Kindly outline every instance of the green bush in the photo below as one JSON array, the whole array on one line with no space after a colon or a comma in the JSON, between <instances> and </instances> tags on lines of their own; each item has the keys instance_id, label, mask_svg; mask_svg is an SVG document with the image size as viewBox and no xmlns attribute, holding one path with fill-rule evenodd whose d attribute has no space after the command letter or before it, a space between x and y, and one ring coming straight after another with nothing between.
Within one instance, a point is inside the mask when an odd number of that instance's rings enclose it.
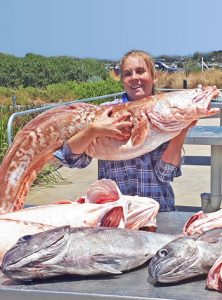
<instances>
[{"instance_id":1,"label":"green bush","mask_svg":"<svg viewBox=\"0 0 222 300\"><path fill-rule=\"evenodd\" d=\"M42 88L54 83L61 83L69 81L85 82L88 81L103 80L107 79L109 75L104 62L94 59L80 59L66 56L52 57L45 57L40 55L28 54L22 58L4 54L0 54L0 86L14 88L18 88L19 86L26 87L33 87Z\"/></svg>"}]
</instances>

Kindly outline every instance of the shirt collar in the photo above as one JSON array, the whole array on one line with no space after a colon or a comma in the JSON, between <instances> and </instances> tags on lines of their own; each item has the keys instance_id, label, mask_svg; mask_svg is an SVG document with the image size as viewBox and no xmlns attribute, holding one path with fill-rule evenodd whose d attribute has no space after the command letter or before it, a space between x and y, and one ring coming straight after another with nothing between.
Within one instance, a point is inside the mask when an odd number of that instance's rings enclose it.
<instances>
[{"instance_id":1,"label":"shirt collar","mask_svg":"<svg viewBox=\"0 0 222 300\"><path fill-rule=\"evenodd\" d=\"M125 92L122 96L122 103L124 103L129 102L129 101L128 97L126 93Z\"/></svg>"}]
</instances>

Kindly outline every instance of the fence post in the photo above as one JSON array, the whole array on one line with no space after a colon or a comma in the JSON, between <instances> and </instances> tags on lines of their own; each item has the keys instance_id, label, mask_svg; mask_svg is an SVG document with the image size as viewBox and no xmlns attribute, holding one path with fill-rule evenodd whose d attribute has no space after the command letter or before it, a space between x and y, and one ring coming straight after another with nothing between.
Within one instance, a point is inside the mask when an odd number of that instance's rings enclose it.
<instances>
[{"instance_id":1,"label":"fence post","mask_svg":"<svg viewBox=\"0 0 222 300\"><path fill-rule=\"evenodd\" d=\"M13 110L16 110L16 100L17 98L15 94L14 96L13 94L12 99Z\"/></svg>"},{"instance_id":2,"label":"fence post","mask_svg":"<svg viewBox=\"0 0 222 300\"><path fill-rule=\"evenodd\" d=\"M183 80L183 89L187 89L188 88L188 84L187 80Z\"/></svg>"}]
</instances>

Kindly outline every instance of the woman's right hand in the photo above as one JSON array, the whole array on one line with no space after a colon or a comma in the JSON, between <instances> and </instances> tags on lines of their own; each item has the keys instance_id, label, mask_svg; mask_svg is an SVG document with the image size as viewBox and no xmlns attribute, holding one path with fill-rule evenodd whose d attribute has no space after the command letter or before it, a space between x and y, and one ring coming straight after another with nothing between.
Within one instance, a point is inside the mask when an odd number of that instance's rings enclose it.
<instances>
[{"instance_id":1,"label":"woman's right hand","mask_svg":"<svg viewBox=\"0 0 222 300\"><path fill-rule=\"evenodd\" d=\"M97 136L97 137L101 136L105 136L115 138L119 140L127 140L131 135L132 123L133 122L128 119L132 115L128 112L126 113L121 116L117 117L112 117L112 115L113 107L108 107L91 125L91 130L93 130L93 135Z\"/></svg>"},{"instance_id":2,"label":"woman's right hand","mask_svg":"<svg viewBox=\"0 0 222 300\"><path fill-rule=\"evenodd\" d=\"M112 113L113 107L108 107L110 108L105 109L103 113L93 122L87 127L71 137L67 142L73 154L81 154L85 152L87 148L91 145L93 154L93 144L96 140L97 137L104 136L115 138L119 140L128 140L131 135L132 123L133 122L129 121L131 113L126 113L118 117L114 117L110 116Z\"/></svg>"}]
</instances>

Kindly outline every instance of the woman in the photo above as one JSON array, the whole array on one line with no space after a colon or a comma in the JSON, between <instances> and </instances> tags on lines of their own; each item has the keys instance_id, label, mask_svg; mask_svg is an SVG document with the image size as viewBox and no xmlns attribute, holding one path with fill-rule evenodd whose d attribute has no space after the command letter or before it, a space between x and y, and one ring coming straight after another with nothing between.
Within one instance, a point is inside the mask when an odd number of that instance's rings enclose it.
<instances>
[{"instance_id":1,"label":"woman","mask_svg":"<svg viewBox=\"0 0 222 300\"><path fill-rule=\"evenodd\" d=\"M113 161L99 160L98 164L99 170L99 179L105 178L110 179L115 181L123 194L128 195L136 195L153 198L160 203L160 211L168 211L175 210L174 201L174 193L170 183L176 177L181 175L180 162L181 164L181 153L184 141L188 128L186 128L177 136L170 141L163 144L151 152L136 158L124 161ZM121 116L121 118L114 118L109 116L113 107L109 107L101 116L99 119L94 122L87 128L83 130L69 139L60 150L55 153L55 156L61 160L63 164L72 167L85 168L93 159L84 153L86 149L93 141L97 136L107 136L122 140L128 139L131 133L132 123L127 120L128 114ZM152 58L144 51L135 50L129 52L123 56L120 64L121 76L125 92L121 98L110 103L121 103L129 101L135 101L153 94L156 81L156 74L155 65Z\"/></svg>"}]
</instances>

